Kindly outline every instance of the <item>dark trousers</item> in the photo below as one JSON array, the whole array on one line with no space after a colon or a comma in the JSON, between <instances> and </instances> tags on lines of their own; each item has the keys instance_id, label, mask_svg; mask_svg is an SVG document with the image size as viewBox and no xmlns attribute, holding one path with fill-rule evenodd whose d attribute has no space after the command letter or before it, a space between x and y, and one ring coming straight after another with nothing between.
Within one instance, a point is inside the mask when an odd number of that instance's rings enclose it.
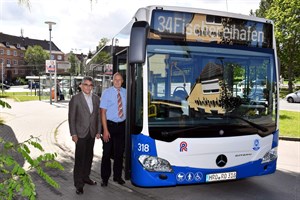
<instances>
[{"instance_id":1,"label":"dark trousers","mask_svg":"<svg viewBox=\"0 0 300 200\"><path fill-rule=\"evenodd\" d=\"M111 137L109 141L110 142L103 142L103 152L101 166L101 176L102 180L107 181L109 178L111 174L111 158L115 159L114 160L113 165L113 175L114 179L119 179L122 177L123 161L123 156L125 145L125 123L120 124L108 122L108 129Z\"/></svg>"},{"instance_id":2,"label":"dark trousers","mask_svg":"<svg viewBox=\"0 0 300 200\"><path fill-rule=\"evenodd\" d=\"M73 175L74 181L74 185L77 189L84 186L84 180L88 180L90 175L93 157L93 150L94 146L95 138L92 138L89 133L86 138L78 138L78 140L76 144L75 155L75 161Z\"/></svg>"}]
</instances>

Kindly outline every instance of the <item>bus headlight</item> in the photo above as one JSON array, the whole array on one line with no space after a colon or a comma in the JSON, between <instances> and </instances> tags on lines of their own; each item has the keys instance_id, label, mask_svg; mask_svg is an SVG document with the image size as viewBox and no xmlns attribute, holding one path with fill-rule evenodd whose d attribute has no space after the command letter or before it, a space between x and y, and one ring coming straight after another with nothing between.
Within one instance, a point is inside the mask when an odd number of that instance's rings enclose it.
<instances>
[{"instance_id":1,"label":"bus headlight","mask_svg":"<svg viewBox=\"0 0 300 200\"><path fill-rule=\"evenodd\" d=\"M170 164L167 160L157 157L146 155L140 155L139 157L139 161L144 168L149 171L164 172L172 172L172 169Z\"/></svg>"},{"instance_id":2,"label":"bus headlight","mask_svg":"<svg viewBox=\"0 0 300 200\"><path fill-rule=\"evenodd\" d=\"M276 159L277 159L278 154L277 153L277 147L274 148L270 150L270 151L265 154L262 160L262 163L265 163L270 162Z\"/></svg>"}]
</instances>

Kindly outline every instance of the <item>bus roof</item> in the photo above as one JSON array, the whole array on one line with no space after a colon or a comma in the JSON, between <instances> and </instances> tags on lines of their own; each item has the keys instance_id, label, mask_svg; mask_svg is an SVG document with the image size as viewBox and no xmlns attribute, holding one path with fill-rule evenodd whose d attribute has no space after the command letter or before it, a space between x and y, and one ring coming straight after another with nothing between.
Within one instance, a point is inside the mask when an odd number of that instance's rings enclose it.
<instances>
[{"instance_id":1,"label":"bus roof","mask_svg":"<svg viewBox=\"0 0 300 200\"><path fill-rule=\"evenodd\" d=\"M263 23L269 23L273 24L273 21L271 20L266 19L248 15L241 14L228 12L222 11L213 10L197 8L186 7L170 6L151 5L146 7L138 9L138 10L132 19L136 19L136 21L150 21L150 15L151 11L157 9L182 12L196 13L200 13L209 15L213 15L225 17L235 18L260 22Z\"/></svg>"}]
</instances>

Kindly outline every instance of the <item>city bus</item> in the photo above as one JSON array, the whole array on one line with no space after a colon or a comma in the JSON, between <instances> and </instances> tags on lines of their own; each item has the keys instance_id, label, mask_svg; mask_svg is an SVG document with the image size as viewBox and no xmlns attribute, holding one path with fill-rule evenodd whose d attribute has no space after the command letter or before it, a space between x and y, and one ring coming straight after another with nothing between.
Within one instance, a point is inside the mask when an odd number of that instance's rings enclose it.
<instances>
[{"instance_id":1,"label":"city bus","mask_svg":"<svg viewBox=\"0 0 300 200\"><path fill-rule=\"evenodd\" d=\"M125 165L125 179L130 179L132 184L142 187L153 187L197 184L242 179L250 177L271 174L276 171L277 153L279 130L278 102L279 94L279 71L274 33L274 24L270 20L238 14L202 9L167 6L148 6L138 10L128 25L123 28L112 40L112 44L118 48L112 47L113 71L121 73L126 80L127 100Z\"/></svg>"}]
</instances>

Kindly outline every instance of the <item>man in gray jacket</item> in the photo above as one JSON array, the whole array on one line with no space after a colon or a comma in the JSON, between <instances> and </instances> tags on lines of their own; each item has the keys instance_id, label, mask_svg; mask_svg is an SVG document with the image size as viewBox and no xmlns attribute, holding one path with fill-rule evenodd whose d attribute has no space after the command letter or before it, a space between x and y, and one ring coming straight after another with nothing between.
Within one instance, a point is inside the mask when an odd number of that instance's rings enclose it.
<instances>
[{"instance_id":1,"label":"man in gray jacket","mask_svg":"<svg viewBox=\"0 0 300 200\"><path fill-rule=\"evenodd\" d=\"M69 114L68 112L69 127L72 138L76 145L75 154L75 161L73 175L74 181L74 185L76 188L76 194L83 194L83 190L84 184L94 185L98 184L96 182L90 179L89 175L90 175L93 157L93 152L95 137L98 139L100 138L100 131L101 127L100 123L99 104L99 97L92 93L93 85L93 81L92 77L84 77L80 87L82 91L72 97L69 104Z\"/></svg>"}]
</instances>

